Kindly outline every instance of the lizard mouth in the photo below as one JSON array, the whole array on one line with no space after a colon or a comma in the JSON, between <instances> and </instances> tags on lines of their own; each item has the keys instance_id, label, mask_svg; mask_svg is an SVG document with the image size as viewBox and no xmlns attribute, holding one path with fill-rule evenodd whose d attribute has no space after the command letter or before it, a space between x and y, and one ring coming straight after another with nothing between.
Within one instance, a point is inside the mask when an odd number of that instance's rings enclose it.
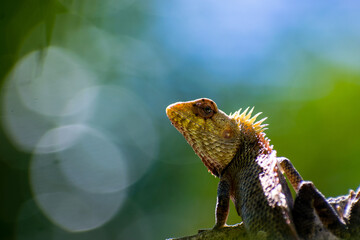
<instances>
[{"instance_id":1,"label":"lizard mouth","mask_svg":"<svg viewBox=\"0 0 360 240\"><path fill-rule=\"evenodd\" d=\"M184 132L184 130L183 128L176 119L182 119L183 117L179 112L174 109L174 103L166 108L166 114L170 121L173 126L182 133Z\"/></svg>"},{"instance_id":2,"label":"lizard mouth","mask_svg":"<svg viewBox=\"0 0 360 240\"><path fill-rule=\"evenodd\" d=\"M185 115L181 109L182 109L182 104L180 103L175 103L170 105L166 108L166 113L173 126L177 129L183 134L184 132L184 126L180 123L187 120L189 124L190 123L195 125L200 129L201 129L205 128L198 123L192 120L191 121L191 117Z\"/></svg>"}]
</instances>

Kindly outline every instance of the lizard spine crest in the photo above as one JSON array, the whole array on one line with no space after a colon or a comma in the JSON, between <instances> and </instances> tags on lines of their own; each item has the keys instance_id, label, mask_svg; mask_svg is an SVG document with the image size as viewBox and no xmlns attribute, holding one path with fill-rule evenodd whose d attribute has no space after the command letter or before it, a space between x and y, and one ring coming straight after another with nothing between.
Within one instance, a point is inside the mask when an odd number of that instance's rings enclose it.
<instances>
[{"instance_id":1,"label":"lizard spine crest","mask_svg":"<svg viewBox=\"0 0 360 240\"><path fill-rule=\"evenodd\" d=\"M256 122L255 122L257 118L263 112L260 112L256 114L252 117L251 115L254 109L254 107L253 106L249 112L248 111L250 107L248 107L242 112L241 113L242 108L232 114L229 115L229 117L234 119L237 123L239 127L242 124L247 127L252 127L255 131L256 133L260 133L266 130L268 128L264 128L269 125L267 124L261 124L268 118L266 117L264 118Z\"/></svg>"}]
</instances>

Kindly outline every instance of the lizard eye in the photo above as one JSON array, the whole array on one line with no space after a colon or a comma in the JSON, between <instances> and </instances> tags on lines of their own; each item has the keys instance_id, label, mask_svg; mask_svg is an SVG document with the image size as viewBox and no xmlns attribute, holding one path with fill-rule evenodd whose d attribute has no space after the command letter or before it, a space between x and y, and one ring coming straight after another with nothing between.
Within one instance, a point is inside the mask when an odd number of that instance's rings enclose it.
<instances>
[{"instance_id":1,"label":"lizard eye","mask_svg":"<svg viewBox=\"0 0 360 240\"><path fill-rule=\"evenodd\" d=\"M214 103L212 101L208 100L204 100L202 99L193 105L194 107L194 113L206 119L209 118L211 118L216 112L216 107Z\"/></svg>"},{"instance_id":2,"label":"lizard eye","mask_svg":"<svg viewBox=\"0 0 360 240\"><path fill-rule=\"evenodd\" d=\"M211 114L213 111L211 107L209 106L205 106L207 107L203 108L204 113L207 114Z\"/></svg>"}]
</instances>

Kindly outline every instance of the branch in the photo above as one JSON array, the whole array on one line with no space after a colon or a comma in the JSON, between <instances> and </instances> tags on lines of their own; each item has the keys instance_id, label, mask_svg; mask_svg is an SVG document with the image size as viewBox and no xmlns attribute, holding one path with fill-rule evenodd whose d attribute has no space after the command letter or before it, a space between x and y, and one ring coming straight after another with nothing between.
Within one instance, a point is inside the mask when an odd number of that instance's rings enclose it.
<instances>
[{"instance_id":1,"label":"branch","mask_svg":"<svg viewBox=\"0 0 360 240\"><path fill-rule=\"evenodd\" d=\"M249 240L249 238L246 233L246 231L243 224L241 223L239 224L224 227L219 229L203 230L199 230L199 233L195 235L178 238L172 238L166 240L221 240Z\"/></svg>"}]
</instances>

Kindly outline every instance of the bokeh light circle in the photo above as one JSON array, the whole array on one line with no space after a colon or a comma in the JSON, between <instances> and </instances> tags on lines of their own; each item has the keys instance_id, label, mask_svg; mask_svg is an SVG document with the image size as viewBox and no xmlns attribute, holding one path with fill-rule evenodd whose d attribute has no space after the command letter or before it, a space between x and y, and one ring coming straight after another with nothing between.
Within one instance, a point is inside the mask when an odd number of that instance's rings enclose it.
<instances>
[{"instance_id":1,"label":"bokeh light circle","mask_svg":"<svg viewBox=\"0 0 360 240\"><path fill-rule=\"evenodd\" d=\"M95 82L95 76L82 62L76 55L64 49L56 47L50 47L42 51L34 51L22 59L17 65L12 74L12 81L15 81L15 85L18 91L24 105L33 111L48 116L61 116L68 113L63 111L69 99L75 96L81 90L91 85Z\"/></svg>"},{"instance_id":2,"label":"bokeh light circle","mask_svg":"<svg viewBox=\"0 0 360 240\"><path fill-rule=\"evenodd\" d=\"M8 76L2 91L4 99L3 104L3 112L4 116L3 121L5 131L13 142L22 150L31 152L45 132L57 125L58 118L69 117L78 121L85 118L82 114L85 115L91 110L91 105L92 101L96 95L90 96L82 96L76 104L69 102L71 99L75 99L83 89L93 85L96 79L93 73L72 53L64 49L56 47L50 47L42 51L34 51L25 56L17 63L12 71Z\"/></svg>"},{"instance_id":3,"label":"bokeh light circle","mask_svg":"<svg viewBox=\"0 0 360 240\"><path fill-rule=\"evenodd\" d=\"M64 174L71 183L85 191L96 193L104 193L115 192L121 190L127 186L127 173L126 160L114 144L98 131L81 125L70 126L71 130L67 129L65 130L69 133L75 133L76 141L69 147L56 153L59 160L61 169Z\"/></svg>"},{"instance_id":4,"label":"bokeh light circle","mask_svg":"<svg viewBox=\"0 0 360 240\"><path fill-rule=\"evenodd\" d=\"M22 150L31 152L35 147L37 143L44 133L53 127L53 123L50 119L46 118L38 113L32 111L25 107L16 89L14 79L8 79L4 86L3 91L3 95L4 99L3 104L3 123L4 129L8 136L17 147Z\"/></svg>"},{"instance_id":5,"label":"bokeh light circle","mask_svg":"<svg viewBox=\"0 0 360 240\"><path fill-rule=\"evenodd\" d=\"M91 111L83 123L96 129L109 139L116 146L117 151L121 152L121 158L126 159L127 185L132 184L142 177L145 172L154 161L158 153L159 144L158 133L153 123L151 113L142 100L134 93L125 88L114 85L101 85L84 89L81 94L86 95L96 95Z\"/></svg>"},{"instance_id":6,"label":"bokeh light circle","mask_svg":"<svg viewBox=\"0 0 360 240\"><path fill-rule=\"evenodd\" d=\"M57 138L53 137L57 134L62 136L73 133L74 136L66 138L71 140L72 144L65 147L60 144L59 151L46 153L42 146L39 151L35 150L30 169L31 186L35 200L46 216L55 224L68 231L86 231L99 227L111 219L115 214L121 205L126 195L126 191L117 191L123 186L126 181L125 169L123 167L119 153L108 139L89 127L79 125L75 126L62 127L47 134L39 141L39 146L48 141L55 141L49 146L54 146ZM71 150L80 155L70 155ZM102 152L109 158L101 158ZM107 160L112 156L116 160ZM109 151L107 154L102 151ZM97 169L100 173L95 173ZM114 176L116 172L119 176ZM95 156L97 158L90 159Z\"/></svg>"}]
</instances>

